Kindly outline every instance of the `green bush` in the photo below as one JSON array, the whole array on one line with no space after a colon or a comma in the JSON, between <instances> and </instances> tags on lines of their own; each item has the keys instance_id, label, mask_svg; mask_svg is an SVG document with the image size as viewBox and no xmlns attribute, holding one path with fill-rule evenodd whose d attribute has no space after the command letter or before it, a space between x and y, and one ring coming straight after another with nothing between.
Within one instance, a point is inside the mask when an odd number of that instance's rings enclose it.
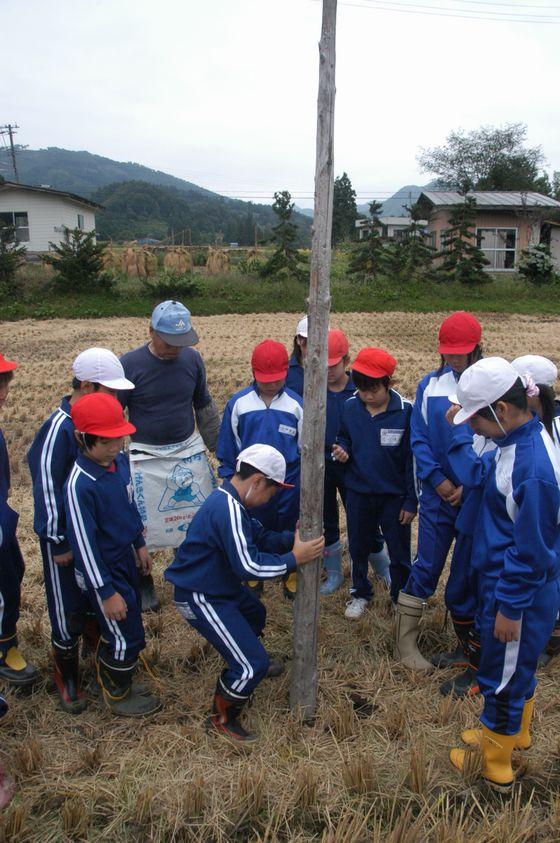
<instances>
[{"instance_id":1,"label":"green bush","mask_svg":"<svg viewBox=\"0 0 560 843\"><path fill-rule=\"evenodd\" d=\"M95 232L85 232L79 229L71 229L65 228L65 240L61 244L48 243L52 251L42 256L44 261L52 266L57 271L53 278L53 286L65 292L95 292L112 290L115 286L115 278L113 273L103 271L103 256L106 246L95 242Z\"/></svg>"},{"instance_id":2,"label":"green bush","mask_svg":"<svg viewBox=\"0 0 560 843\"><path fill-rule=\"evenodd\" d=\"M551 283L554 279L554 263L547 245L541 244L532 246L522 252L518 268L519 273L525 277L531 283L538 285Z\"/></svg>"},{"instance_id":3,"label":"green bush","mask_svg":"<svg viewBox=\"0 0 560 843\"><path fill-rule=\"evenodd\" d=\"M192 297L200 294L201 290L201 283L191 274L178 275L165 270L156 275L155 277L142 279L142 286L145 292L151 296L157 297L161 299L179 299L182 297Z\"/></svg>"},{"instance_id":4,"label":"green bush","mask_svg":"<svg viewBox=\"0 0 560 843\"><path fill-rule=\"evenodd\" d=\"M4 226L0 228L0 296L4 299L10 297L17 297L21 295L22 287L20 280L16 276L16 272L20 265L24 262L26 251L25 247L18 245L14 237L14 230L12 227Z\"/></svg>"}]
</instances>

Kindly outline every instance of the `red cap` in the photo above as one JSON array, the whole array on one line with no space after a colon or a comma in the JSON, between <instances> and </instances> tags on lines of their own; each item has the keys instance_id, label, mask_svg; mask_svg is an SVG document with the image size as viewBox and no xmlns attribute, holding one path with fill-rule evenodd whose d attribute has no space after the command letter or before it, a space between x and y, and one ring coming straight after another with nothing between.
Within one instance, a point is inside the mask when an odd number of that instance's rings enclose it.
<instances>
[{"instance_id":1,"label":"red cap","mask_svg":"<svg viewBox=\"0 0 560 843\"><path fill-rule=\"evenodd\" d=\"M475 317L465 311L458 311L446 318L442 323L439 330L439 345L438 350L440 354L469 354L480 341L482 332L481 325Z\"/></svg>"},{"instance_id":2,"label":"red cap","mask_svg":"<svg viewBox=\"0 0 560 843\"><path fill-rule=\"evenodd\" d=\"M328 331L328 367L336 365L348 354L349 348L349 344L345 334L340 330L334 329Z\"/></svg>"},{"instance_id":3,"label":"red cap","mask_svg":"<svg viewBox=\"0 0 560 843\"><path fill-rule=\"evenodd\" d=\"M267 339L254 348L251 359L251 363L255 380L264 383L278 381L286 378L288 369L289 362L287 350L282 343Z\"/></svg>"},{"instance_id":4,"label":"red cap","mask_svg":"<svg viewBox=\"0 0 560 843\"><path fill-rule=\"evenodd\" d=\"M359 351L351 367L353 370L372 378L380 378L393 375L397 362L389 353L382 349L373 347L368 347Z\"/></svg>"},{"instance_id":5,"label":"red cap","mask_svg":"<svg viewBox=\"0 0 560 843\"><path fill-rule=\"evenodd\" d=\"M0 373L3 373L15 370L17 367L17 363L7 360L0 352Z\"/></svg>"},{"instance_id":6,"label":"red cap","mask_svg":"<svg viewBox=\"0 0 560 843\"><path fill-rule=\"evenodd\" d=\"M122 408L118 400L112 395L97 392L85 395L76 401L71 410L71 417L77 432L92 434L108 438L116 438L136 432L136 427L127 421L124 417Z\"/></svg>"}]
</instances>

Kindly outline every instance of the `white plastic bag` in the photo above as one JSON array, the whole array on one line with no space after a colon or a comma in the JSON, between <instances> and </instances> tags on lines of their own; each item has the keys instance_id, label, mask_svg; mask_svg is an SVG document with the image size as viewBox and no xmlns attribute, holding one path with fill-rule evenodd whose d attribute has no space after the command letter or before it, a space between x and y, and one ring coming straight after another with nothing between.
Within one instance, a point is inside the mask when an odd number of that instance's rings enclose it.
<instances>
[{"instance_id":1,"label":"white plastic bag","mask_svg":"<svg viewBox=\"0 0 560 843\"><path fill-rule=\"evenodd\" d=\"M216 486L216 481L208 461L202 437L196 432L185 442L162 446L149 445L131 441L129 453L132 479L136 503L143 521L147 529L146 540L149 551L167 547L177 548L184 539L189 525L199 508Z\"/></svg>"}]
</instances>

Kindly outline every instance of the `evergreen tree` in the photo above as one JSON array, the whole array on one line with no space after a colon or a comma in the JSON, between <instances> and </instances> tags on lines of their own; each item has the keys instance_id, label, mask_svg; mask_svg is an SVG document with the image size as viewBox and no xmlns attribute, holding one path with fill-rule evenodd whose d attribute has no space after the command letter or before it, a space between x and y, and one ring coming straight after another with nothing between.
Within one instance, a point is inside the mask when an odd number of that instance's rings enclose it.
<instances>
[{"instance_id":1,"label":"evergreen tree","mask_svg":"<svg viewBox=\"0 0 560 843\"><path fill-rule=\"evenodd\" d=\"M14 296L20 293L20 284L16 276L16 271L20 265L24 262L26 252L26 248L18 244L15 235L15 230L13 226L5 226L0 223L0 295L4 297Z\"/></svg>"},{"instance_id":2,"label":"evergreen tree","mask_svg":"<svg viewBox=\"0 0 560 843\"><path fill-rule=\"evenodd\" d=\"M61 244L49 243L51 251L43 255L43 260L53 266L57 271L53 280L62 289L69 291L94 291L111 289L115 282L109 274L103 272L103 256L106 246L95 242L95 232L85 232L79 229L71 229L65 228L65 240Z\"/></svg>"},{"instance_id":3,"label":"evergreen tree","mask_svg":"<svg viewBox=\"0 0 560 843\"><path fill-rule=\"evenodd\" d=\"M406 231L402 242L405 253L405 265L406 271L410 274L420 274L426 278L430 275L431 269L431 265L435 255L435 250L430 244L426 236L424 228L420 223L422 216L422 212L417 202L409 206L404 206L406 211L410 214L410 224Z\"/></svg>"},{"instance_id":4,"label":"evergreen tree","mask_svg":"<svg viewBox=\"0 0 560 843\"><path fill-rule=\"evenodd\" d=\"M374 200L369 205L371 224L364 234L364 238L353 250L349 266L349 273L358 275L375 277L383 268L383 262L384 242L380 232L379 213L382 208L382 204Z\"/></svg>"},{"instance_id":5,"label":"evergreen tree","mask_svg":"<svg viewBox=\"0 0 560 843\"><path fill-rule=\"evenodd\" d=\"M273 239L276 245L275 251L259 271L263 277L275 276L281 273L294 276L300 280L306 280L307 272L301 264L302 260L295 245L298 238L297 226L291 220L294 208L289 191L281 191L274 194L273 210L279 221L273 228Z\"/></svg>"},{"instance_id":6,"label":"evergreen tree","mask_svg":"<svg viewBox=\"0 0 560 843\"><path fill-rule=\"evenodd\" d=\"M345 239L353 236L355 231L355 221L357 218L356 193L346 172L341 176L337 177L334 182L333 201L332 236L332 244L334 245L339 243Z\"/></svg>"},{"instance_id":7,"label":"evergreen tree","mask_svg":"<svg viewBox=\"0 0 560 843\"><path fill-rule=\"evenodd\" d=\"M476 200L472 197L465 196L464 201L452 206L449 221L449 227L444 234L443 249L440 255L442 261L437 271L442 280L455 280L468 284L475 284L486 283L489 279L487 274L483 271L483 267L489 264L483 253L475 244Z\"/></svg>"}]
</instances>

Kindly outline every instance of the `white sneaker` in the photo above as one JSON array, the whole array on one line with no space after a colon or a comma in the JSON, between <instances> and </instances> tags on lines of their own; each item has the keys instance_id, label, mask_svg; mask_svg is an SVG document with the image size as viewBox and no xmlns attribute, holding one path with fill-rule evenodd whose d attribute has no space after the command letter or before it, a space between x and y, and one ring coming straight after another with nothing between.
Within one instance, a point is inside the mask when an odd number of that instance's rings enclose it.
<instances>
[{"instance_id":1,"label":"white sneaker","mask_svg":"<svg viewBox=\"0 0 560 843\"><path fill-rule=\"evenodd\" d=\"M366 599L357 597L347 602L345 612L345 617L348 619L358 619L363 613L368 603Z\"/></svg>"}]
</instances>

